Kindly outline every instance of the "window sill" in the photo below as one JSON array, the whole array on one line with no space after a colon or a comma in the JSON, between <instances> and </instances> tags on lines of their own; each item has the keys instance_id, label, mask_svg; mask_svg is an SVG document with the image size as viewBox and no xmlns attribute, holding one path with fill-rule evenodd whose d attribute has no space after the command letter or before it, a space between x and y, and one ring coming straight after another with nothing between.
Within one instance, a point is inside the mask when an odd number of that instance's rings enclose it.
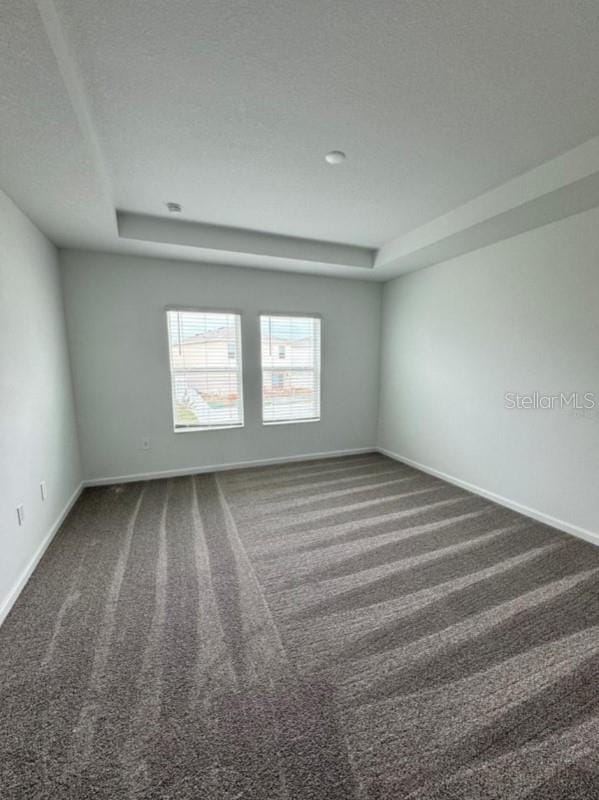
<instances>
[{"instance_id":1,"label":"window sill","mask_svg":"<svg viewBox=\"0 0 599 800\"><path fill-rule=\"evenodd\" d=\"M317 423L321 421L320 416L319 418L301 419L297 419L274 421L267 421L269 422L262 421L262 426L267 427L285 425L296 424Z\"/></svg>"},{"instance_id":2,"label":"window sill","mask_svg":"<svg viewBox=\"0 0 599 800\"><path fill-rule=\"evenodd\" d=\"M211 431L230 430L240 429L244 427L243 422L242 424L230 425L216 426L200 427L196 427L174 428L173 433L177 434L188 433L207 432Z\"/></svg>"}]
</instances>

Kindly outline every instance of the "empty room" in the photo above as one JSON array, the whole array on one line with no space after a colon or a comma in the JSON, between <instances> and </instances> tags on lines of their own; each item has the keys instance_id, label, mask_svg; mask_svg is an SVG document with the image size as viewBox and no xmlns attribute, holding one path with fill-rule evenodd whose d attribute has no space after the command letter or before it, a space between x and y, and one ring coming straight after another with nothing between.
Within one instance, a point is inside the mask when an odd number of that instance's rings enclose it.
<instances>
[{"instance_id":1,"label":"empty room","mask_svg":"<svg viewBox=\"0 0 599 800\"><path fill-rule=\"evenodd\" d=\"M597 800L599 796L599 7L597 0L143 0L0 0L0 800Z\"/></svg>"}]
</instances>

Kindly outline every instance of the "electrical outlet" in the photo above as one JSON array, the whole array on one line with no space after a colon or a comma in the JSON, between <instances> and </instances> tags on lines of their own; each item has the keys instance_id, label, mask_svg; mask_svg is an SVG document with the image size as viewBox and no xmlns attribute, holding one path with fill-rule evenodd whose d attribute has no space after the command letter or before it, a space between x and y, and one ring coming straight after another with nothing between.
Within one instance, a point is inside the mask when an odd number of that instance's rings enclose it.
<instances>
[{"instance_id":1,"label":"electrical outlet","mask_svg":"<svg viewBox=\"0 0 599 800\"><path fill-rule=\"evenodd\" d=\"M19 505L16 510L17 511L17 515L18 521L19 526L23 525L24 521L24 507L23 505Z\"/></svg>"},{"instance_id":2,"label":"electrical outlet","mask_svg":"<svg viewBox=\"0 0 599 800\"><path fill-rule=\"evenodd\" d=\"M47 496L47 486L46 481L42 481L40 484L40 489L41 497L42 501L45 501Z\"/></svg>"},{"instance_id":3,"label":"electrical outlet","mask_svg":"<svg viewBox=\"0 0 599 800\"><path fill-rule=\"evenodd\" d=\"M143 450L147 450L151 449L151 442L149 438L145 437L141 439L141 449Z\"/></svg>"}]
</instances>

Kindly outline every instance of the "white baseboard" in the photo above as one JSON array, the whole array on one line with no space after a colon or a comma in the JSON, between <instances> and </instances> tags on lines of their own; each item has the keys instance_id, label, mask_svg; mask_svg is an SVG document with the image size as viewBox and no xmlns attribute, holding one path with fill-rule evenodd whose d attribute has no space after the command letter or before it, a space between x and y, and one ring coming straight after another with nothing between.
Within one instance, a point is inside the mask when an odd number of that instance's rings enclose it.
<instances>
[{"instance_id":1,"label":"white baseboard","mask_svg":"<svg viewBox=\"0 0 599 800\"><path fill-rule=\"evenodd\" d=\"M52 540L85 486L94 486L163 478L243 468L264 466L324 458L329 458L378 452L395 460L460 487L540 522L599 546L599 534L531 508L476 485L381 447L360 448L238 462L182 469L143 473L83 481L75 490L49 531L24 569L8 595L0 604L0 626L4 621Z\"/></svg>"},{"instance_id":2,"label":"white baseboard","mask_svg":"<svg viewBox=\"0 0 599 800\"><path fill-rule=\"evenodd\" d=\"M291 456L252 460L214 465L132 474L101 478L88 479L83 482L83 486L96 486L174 477L236 469L265 466L317 459L322 459L379 452L375 446L371 447L314 453Z\"/></svg>"},{"instance_id":3,"label":"white baseboard","mask_svg":"<svg viewBox=\"0 0 599 800\"><path fill-rule=\"evenodd\" d=\"M13 606L57 532L73 506L79 497L84 485L80 483L71 496L39 546L17 580L7 597L4 598L0 604L0 626L3 623Z\"/></svg>"},{"instance_id":4,"label":"white baseboard","mask_svg":"<svg viewBox=\"0 0 599 800\"><path fill-rule=\"evenodd\" d=\"M599 534L557 518L504 497L486 489L443 472L378 446L378 452L400 462L413 467L421 471L439 478L447 482L458 486L542 523L585 540L599 547Z\"/></svg>"}]
</instances>

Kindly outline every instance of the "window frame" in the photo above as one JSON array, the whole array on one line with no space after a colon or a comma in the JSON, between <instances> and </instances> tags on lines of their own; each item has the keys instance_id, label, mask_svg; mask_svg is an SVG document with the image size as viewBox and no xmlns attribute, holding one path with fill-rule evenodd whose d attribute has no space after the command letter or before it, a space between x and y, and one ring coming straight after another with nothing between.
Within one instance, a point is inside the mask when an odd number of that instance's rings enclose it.
<instances>
[{"instance_id":1,"label":"window frame","mask_svg":"<svg viewBox=\"0 0 599 800\"><path fill-rule=\"evenodd\" d=\"M168 354L168 373L172 422L172 430L173 434L190 433L204 433L212 431L233 430L244 429L245 423L244 390L243 371L242 312L238 309L169 305L164 308L164 316L166 328L166 342ZM183 312L205 314L235 315L238 319L237 335L238 353L238 369L234 370L225 368L215 371L237 371L239 382L239 395L240 423L224 425L204 426L176 426L175 399L173 389L173 371L168 312Z\"/></svg>"},{"instance_id":2,"label":"window frame","mask_svg":"<svg viewBox=\"0 0 599 800\"><path fill-rule=\"evenodd\" d=\"M266 427L274 427L284 425L318 423L322 422L323 410L323 355L324 351L323 342L324 338L323 331L323 318L321 313L315 312L283 311L260 311L257 318L258 322L260 364L260 398L261 426ZM319 366L318 373L319 417L266 421L264 421L264 370L262 355L262 317L279 317L286 318L295 317L303 319L318 319L320 324L319 337ZM293 369L282 369L281 370L271 369L271 371L293 371ZM312 371L309 367L304 371Z\"/></svg>"}]
</instances>

